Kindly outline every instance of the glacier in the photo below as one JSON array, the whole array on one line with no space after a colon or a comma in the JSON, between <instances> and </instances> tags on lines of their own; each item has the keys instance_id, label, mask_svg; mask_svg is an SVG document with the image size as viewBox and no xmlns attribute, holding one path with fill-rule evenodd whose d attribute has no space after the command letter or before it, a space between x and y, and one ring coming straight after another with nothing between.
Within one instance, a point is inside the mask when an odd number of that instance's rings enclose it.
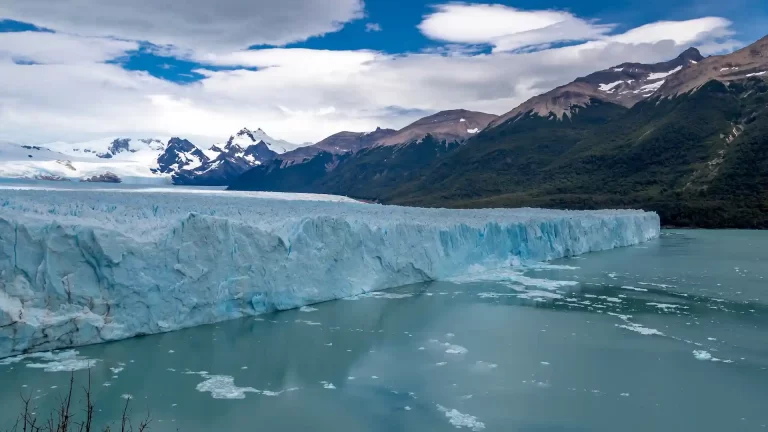
<instances>
[{"instance_id":1,"label":"glacier","mask_svg":"<svg viewBox=\"0 0 768 432\"><path fill-rule=\"evenodd\" d=\"M19 354L103 342L293 308L412 283L453 278L481 268L500 268L521 262L540 261L637 244L659 236L659 219L656 213L630 210L592 211L564 211L533 209L456 210L411 208L349 202L273 199L245 194L210 193L122 192L115 190L27 190L0 189L0 358Z\"/></svg>"}]
</instances>

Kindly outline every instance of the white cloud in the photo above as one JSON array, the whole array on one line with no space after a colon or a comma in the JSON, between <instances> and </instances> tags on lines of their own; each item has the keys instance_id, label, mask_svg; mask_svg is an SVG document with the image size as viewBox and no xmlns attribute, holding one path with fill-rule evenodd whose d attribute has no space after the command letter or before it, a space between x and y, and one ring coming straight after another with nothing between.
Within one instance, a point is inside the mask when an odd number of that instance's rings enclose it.
<instances>
[{"instance_id":1,"label":"white cloud","mask_svg":"<svg viewBox=\"0 0 768 432\"><path fill-rule=\"evenodd\" d=\"M222 53L217 50L180 51L172 48L162 53L178 55L204 64L198 70L205 78L188 86L161 80L141 72L131 72L103 61L135 46L108 39L95 43L93 39L57 34L45 36L48 47L59 47L73 43L72 62L40 49L36 34L22 33L0 46L17 56L30 56L49 64L17 65L7 56L0 55L0 76L12 85L0 86L0 139L33 144L59 140L76 141L116 135L183 136L205 145L222 140L243 126L264 128L270 135L297 142L316 141L341 130L367 131L377 127L401 127L428 112L458 107L502 114L528 98L583 75L627 61L656 62L673 58L690 45L718 46L716 42L728 29L727 21L706 21L707 26L684 21L671 28L668 40L640 30L567 47L530 52L496 52L488 55L467 52L390 55L373 51L340 51L297 49L268 49ZM235 70L209 70L206 65L235 67Z\"/></svg>"},{"instance_id":2,"label":"white cloud","mask_svg":"<svg viewBox=\"0 0 768 432\"><path fill-rule=\"evenodd\" d=\"M373 23L369 22L368 24L367 22L365 28L366 32L380 32L383 30L382 29L381 25L377 23Z\"/></svg>"},{"instance_id":3,"label":"white cloud","mask_svg":"<svg viewBox=\"0 0 768 432\"><path fill-rule=\"evenodd\" d=\"M534 11L522 10L498 4L477 4L451 3L437 6L434 12L426 16L419 27L423 34L433 39L448 42L474 44L488 44L494 46L494 51L512 51L531 46L543 46L556 42L588 40L598 38L612 30L612 25L599 24L581 19L567 12L548 10Z\"/></svg>"},{"instance_id":4,"label":"white cloud","mask_svg":"<svg viewBox=\"0 0 768 432\"><path fill-rule=\"evenodd\" d=\"M0 2L0 17L26 22L66 33L95 36L110 36L132 40L147 40L156 44L198 48L220 51L243 49L253 45L282 45L338 30L345 23L363 16L363 0L247 0L190 0L186 1L170 0L21 0Z\"/></svg>"},{"instance_id":5,"label":"white cloud","mask_svg":"<svg viewBox=\"0 0 768 432\"><path fill-rule=\"evenodd\" d=\"M103 62L124 55L125 52L138 49L138 44L133 42L102 38L88 38L43 32L8 32L0 34L0 59L6 58L19 62L30 62L51 64L60 63Z\"/></svg>"},{"instance_id":6,"label":"white cloud","mask_svg":"<svg viewBox=\"0 0 768 432\"><path fill-rule=\"evenodd\" d=\"M665 21L648 24L630 30L622 34L610 37L609 40L616 42L633 44L642 43L653 43L668 40L674 41L677 45L688 45L699 41L705 37L710 39L730 36L734 33L730 29L731 22L723 18L715 17L702 18L684 21Z\"/></svg>"},{"instance_id":7,"label":"white cloud","mask_svg":"<svg viewBox=\"0 0 768 432\"><path fill-rule=\"evenodd\" d=\"M320 50L297 48L290 49L274 48L276 49L246 50L223 54L199 52L187 52L182 54L184 58L209 65L220 66L236 66L266 68L275 67L280 67L282 73L298 74L303 75L331 72L338 73L356 73L367 63L375 59L377 55L375 52L365 50L349 51Z\"/></svg>"}]
</instances>

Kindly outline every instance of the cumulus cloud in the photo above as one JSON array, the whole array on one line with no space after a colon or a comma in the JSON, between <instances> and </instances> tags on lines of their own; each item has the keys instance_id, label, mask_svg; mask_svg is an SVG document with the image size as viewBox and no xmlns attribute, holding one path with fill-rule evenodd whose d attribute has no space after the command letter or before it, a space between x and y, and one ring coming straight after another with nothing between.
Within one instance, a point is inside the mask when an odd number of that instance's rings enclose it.
<instances>
[{"instance_id":1,"label":"cumulus cloud","mask_svg":"<svg viewBox=\"0 0 768 432\"><path fill-rule=\"evenodd\" d=\"M98 39L54 33L45 35L45 44L39 43L41 35L24 32L0 41L0 58L0 77L14 85L0 86L0 139L26 143L43 143L56 140L76 141L116 135L142 136L185 136L202 145L220 141L243 126L261 127L273 136L297 142L316 141L341 130L368 131L377 126L399 128L427 113L445 109L464 108L502 114L525 100L583 75L627 61L656 62L673 58L690 45L718 46L718 40L728 33L728 21L714 20L663 23L670 37L662 38L642 28L580 44L528 52L520 50L487 54L458 50L452 54L437 52L394 55L368 50L344 51L276 48L253 50L164 49L156 53L199 62L203 80L183 85L155 78L144 72L124 70L120 65L104 62L135 49L135 44L106 38ZM73 48L65 57L40 46L61 47L67 45ZM20 56L36 60L33 64L17 64L12 58ZM227 66L228 70L218 70L213 66Z\"/></svg>"},{"instance_id":2,"label":"cumulus cloud","mask_svg":"<svg viewBox=\"0 0 768 432\"><path fill-rule=\"evenodd\" d=\"M599 38L613 30L613 25L601 24L581 19L567 12L548 10L535 11L523 10L496 4L479 4L451 3L437 6L433 12L425 17L419 25L421 32L428 37L437 40L456 43L477 44L486 44L494 46L494 51L512 51L533 46L545 47L549 44L567 41L581 41Z\"/></svg>"},{"instance_id":3,"label":"cumulus cloud","mask_svg":"<svg viewBox=\"0 0 768 432\"><path fill-rule=\"evenodd\" d=\"M9 32L0 34L0 59L6 58L18 62L27 62L51 64L56 63L100 62L107 61L123 55L128 51L136 50L140 46L135 42L101 38L87 38L68 35L43 32Z\"/></svg>"},{"instance_id":4,"label":"cumulus cloud","mask_svg":"<svg viewBox=\"0 0 768 432\"><path fill-rule=\"evenodd\" d=\"M368 24L367 22L365 28L366 32L380 32L383 30L382 29L381 25L377 23L373 23L369 22Z\"/></svg>"},{"instance_id":5,"label":"cumulus cloud","mask_svg":"<svg viewBox=\"0 0 768 432\"><path fill-rule=\"evenodd\" d=\"M363 0L247 0L187 0L135 0L115 1L93 0L22 0L0 2L0 17L33 23L39 26L67 33L94 36L111 36L123 39L150 41L156 44L200 48L219 51L242 49L255 45L283 45L338 30L345 23L363 16Z\"/></svg>"}]
</instances>

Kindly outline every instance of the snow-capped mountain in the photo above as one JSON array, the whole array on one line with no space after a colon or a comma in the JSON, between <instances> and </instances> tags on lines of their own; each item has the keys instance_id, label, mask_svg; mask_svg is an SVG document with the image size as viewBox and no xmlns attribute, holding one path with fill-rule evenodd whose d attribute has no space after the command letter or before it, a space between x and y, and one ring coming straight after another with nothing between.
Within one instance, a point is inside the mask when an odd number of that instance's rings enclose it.
<instances>
[{"instance_id":1,"label":"snow-capped mountain","mask_svg":"<svg viewBox=\"0 0 768 432\"><path fill-rule=\"evenodd\" d=\"M209 157L200 149L189 141L176 137L172 137L163 151L156 159L157 166L150 169L153 173L174 174L183 169L194 169L210 161Z\"/></svg>"},{"instance_id":2,"label":"snow-capped mountain","mask_svg":"<svg viewBox=\"0 0 768 432\"><path fill-rule=\"evenodd\" d=\"M625 63L578 78L572 82L530 99L490 123L490 127L494 127L520 115L531 112L544 117L550 116L560 119L571 114L572 109L586 106L594 99L630 107L654 94L666 81L680 72L701 62L705 59L696 48L689 48L673 60L653 64Z\"/></svg>"},{"instance_id":3,"label":"snow-capped mountain","mask_svg":"<svg viewBox=\"0 0 768 432\"><path fill-rule=\"evenodd\" d=\"M231 136L224 145L215 147L224 147L232 145L236 145L244 149L252 145L262 142L266 145L268 149L278 154L282 154L295 149L309 145L312 143L296 144L283 140L273 138L259 128L254 131L244 128Z\"/></svg>"},{"instance_id":4,"label":"snow-capped mountain","mask_svg":"<svg viewBox=\"0 0 768 432\"><path fill-rule=\"evenodd\" d=\"M709 57L695 65L669 78L656 94L664 97L669 97L679 95L698 88L711 80L715 80L726 83L750 79L768 80L768 35L746 47L729 54Z\"/></svg>"},{"instance_id":5,"label":"snow-capped mountain","mask_svg":"<svg viewBox=\"0 0 768 432\"><path fill-rule=\"evenodd\" d=\"M37 146L25 146L9 143L0 144L0 177L29 178L52 180L95 181L119 181L129 183L160 183L226 185L229 179L256 165L274 158L277 154L298 148L298 145L270 137L260 129L253 131L245 128L228 138L224 144L218 144L205 151L188 140L178 137L168 139L115 137L77 143L56 142Z\"/></svg>"},{"instance_id":6,"label":"snow-capped mountain","mask_svg":"<svg viewBox=\"0 0 768 432\"><path fill-rule=\"evenodd\" d=\"M303 147L286 141L272 138L260 129L254 131L244 128L232 136L223 144L216 144L205 151L206 160L198 165L187 167L177 172L172 176L174 184L219 186L228 185L230 181L249 169L273 159L280 154Z\"/></svg>"}]
</instances>

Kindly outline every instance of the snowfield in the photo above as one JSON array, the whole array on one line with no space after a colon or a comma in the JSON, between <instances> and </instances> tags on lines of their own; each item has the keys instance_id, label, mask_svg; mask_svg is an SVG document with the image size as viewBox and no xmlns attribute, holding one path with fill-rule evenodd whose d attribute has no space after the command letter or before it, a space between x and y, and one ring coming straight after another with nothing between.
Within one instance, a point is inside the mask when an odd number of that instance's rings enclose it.
<instances>
[{"instance_id":1,"label":"snowfield","mask_svg":"<svg viewBox=\"0 0 768 432\"><path fill-rule=\"evenodd\" d=\"M0 357L120 339L296 307L417 282L455 277L480 267L496 268L527 260L538 261L631 245L659 236L659 216L640 211L607 211L587 212L528 209L470 210L419 209L345 202L307 201L332 198L304 196L305 200L280 200L244 194L210 193L121 192L101 190L4 190L0 190Z\"/></svg>"}]
</instances>

